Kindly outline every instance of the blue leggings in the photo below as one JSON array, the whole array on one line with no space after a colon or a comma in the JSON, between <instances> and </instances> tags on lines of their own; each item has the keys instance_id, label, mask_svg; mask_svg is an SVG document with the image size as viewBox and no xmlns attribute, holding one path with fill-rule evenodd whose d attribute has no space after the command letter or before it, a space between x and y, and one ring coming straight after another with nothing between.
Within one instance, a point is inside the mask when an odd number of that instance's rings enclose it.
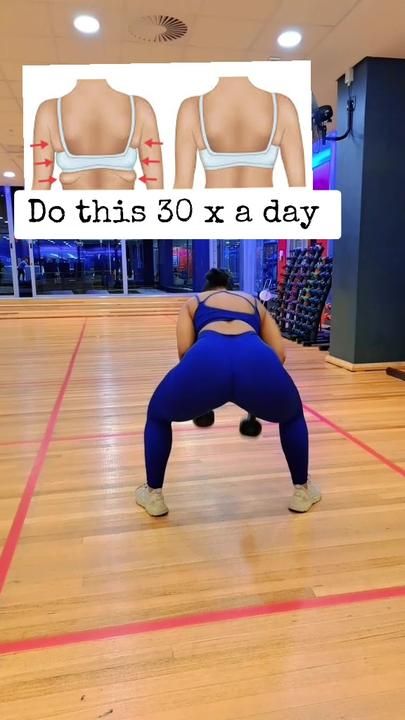
<instances>
[{"instance_id":1,"label":"blue leggings","mask_svg":"<svg viewBox=\"0 0 405 720\"><path fill-rule=\"evenodd\" d=\"M308 475L308 433L300 397L294 383L274 352L254 332L234 336L205 331L176 367L167 374L154 393L149 405L145 430L145 457L148 486L155 489L162 487L172 444L172 422L186 422L231 402L260 419L279 424L281 442L294 485L306 484Z\"/></svg>"}]
</instances>

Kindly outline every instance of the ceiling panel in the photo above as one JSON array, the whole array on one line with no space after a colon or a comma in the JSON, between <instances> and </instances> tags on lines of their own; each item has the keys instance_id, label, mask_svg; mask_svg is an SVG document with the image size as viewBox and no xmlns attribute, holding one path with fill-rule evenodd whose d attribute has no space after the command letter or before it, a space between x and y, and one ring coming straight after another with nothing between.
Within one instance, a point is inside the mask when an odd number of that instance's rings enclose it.
<instances>
[{"instance_id":1,"label":"ceiling panel","mask_svg":"<svg viewBox=\"0 0 405 720\"><path fill-rule=\"evenodd\" d=\"M15 98L2 98L0 106L0 116L4 114L7 115L11 115L19 111L19 106Z\"/></svg>"},{"instance_id":2,"label":"ceiling panel","mask_svg":"<svg viewBox=\"0 0 405 720\"><path fill-rule=\"evenodd\" d=\"M16 132L20 132L22 128L22 114L20 108L17 106L15 111L10 113L2 112L0 114L0 130L5 131L5 135L1 135L1 144L12 142L11 138Z\"/></svg>"},{"instance_id":3,"label":"ceiling panel","mask_svg":"<svg viewBox=\"0 0 405 720\"><path fill-rule=\"evenodd\" d=\"M1 39L0 46L0 60L3 66L7 64L5 61L10 61L14 63L27 64L49 64L57 61L55 44L53 39L44 38L15 36L13 37L5 37Z\"/></svg>"},{"instance_id":4,"label":"ceiling panel","mask_svg":"<svg viewBox=\"0 0 405 720\"><path fill-rule=\"evenodd\" d=\"M49 37L53 34L50 19L49 7L47 3L39 2L34 5L30 0L13 0L13 2L6 2L6 0L2 0L0 7L0 37L5 36L24 36Z\"/></svg>"},{"instance_id":5,"label":"ceiling panel","mask_svg":"<svg viewBox=\"0 0 405 720\"><path fill-rule=\"evenodd\" d=\"M270 20L282 4L282 0L203 0L200 12L203 15L215 16L225 18L252 19Z\"/></svg>"},{"instance_id":6,"label":"ceiling panel","mask_svg":"<svg viewBox=\"0 0 405 720\"><path fill-rule=\"evenodd\" d=\"M5 143L0 146L0 153L9 154L9 156L15 158L13 159L22 160L23 156L23 147L21 143L11 143L7 144Z\"/></svg>"},{"instance_id":7,"label":"ceiling panel","mask_svg":"<svg viewBox=\"0 0 405 720\"><path fill-rule=\"evenodd\" d=\"M274 18L275 22L285 25L329 25L333 26L340 22L359 2L359 0L337 0L334 2L322 0L283 0L278 12Z\"/></svg>"},{"instance_id":8,"label":"ceiling panel","mask_svg":"<svg viewBox=\"0 0 405 720\"><path fill-rule=\"evenodd\" d=\"M0 81L0 98L2 101L0 108L1 107L3 103L3 99L5 98L9 98L13 96L12 90L10 86L7 82L3 81Z\"/></svg>"},{"instance_id":9,"label":"ceiling panel","mask_svg":"<svg viewBox=\"0 0 405 720\"><path fill-rule=\"evenodd\" d=\"M249 59L246 51L232 49L218 48L202 48L189 46L184 49L184 61L195 62L222 62L241 61Z\"/></svg>"},{"instance_id":10,"label":"ceiling panel","mask_svg":"<svg viewBox=\"0 0 405 720\"><path fill-rule=\"evenodd\" d=\"M200 13L203 0L128 0L124 0L124 9L126 17L131 18L158 14L173 16L183 20L183 15L194 15Z\"/></svg>"},{"instance_id":11,"label":"ceiling panel","mask_svg":"<svg viewBox=\"0 0 405 720\"><path fill-rule=\"evenodd\" d=\"M20 187L24 185L24 180L23 182L22 174L20 178L12 179L11 180L7 178L7 179L4 180L4 184L7 184L7 186L14 187Z\"/></svg>"},{"instance_id":12,"label":"ceiling panel","mask_svg":"<svg viewBox=\"0 0 405 720\"><path fill-rule=\"evenodd\" d=\"M262 26L261 21L251 20L241 20L232 18L225 20L218 20L214 17L198 16L189 33L189 44L195 47L206 47L208 46L229 49L247 50L259 34Z\"/></svg>"},{"instance_id":13,"label":"ceiling panel","mask_svg":"<svg viewBox=\"0 0 405 720\"><path fill-rule=\"evenodd\" d=\"M14 159L7 155L6 156L0 155L0 184L6 184L12 186L19 185L23 184L23 175L21 167L14 161ZM4 178L3 173L7 171L11 171L17 174L15 178Z\"/></svg>"},{"instance_id":14,"label":"ceiling panel","mask_svg":"<svg viewBox=\"0 0 405 720\"><path fill-rule=\"evenodd\" d=\"M22 129L22 113L11 116L0 114L0 136L2 145L22 145L23 140Z\"/></svg>"},{"instance_id":15,"label":"ceiling panel","mask_svg":"<svg viewBox=\"0 0 405 720\"><path fill-rule=\"evenodd\" d=\"M58 64L94 64L103 63L107 64L120 62L120 43L111 43L107 44L100 39L93 38L83 40L79 37L76 39L57 38L57 48Z\"/></svg>"},{"instance_id":16,"label":"ceiling panel","mask_svg":"<svg viewBox=\"0 0 405 720\"><path fill-rule=\"evenodd\" d=\"M405 57L405 43L404 39L405 17L405 2L401 0L389 0L382 6L379 0L364 0L356 6L351 14L347 17L317 46L312 54L312 65L313 87L318 102L331 104L335 107L336 91L336 81L348 68L357 63L367 56Z\"/></svg>"},{"instance_id":17,"label":"ceiling panel","mask_svg":"<svg viewBox=\"0 0 405 720\"><path fill-rule=\"evenodd\" d=\"M8 83L13 93L14 97L18 99L18 100L21 99L22 95L22 83L20 82L16 82L12 81Z\"/></svg>"},{"instance_id":18,"label":"ceiling panel","mask_svg":"<svg viewBox=\"0 0 405 720\"><path fill-rule=\"evenodd\" d=\"M145 63L160 62L181 62L184 58L184 45L176 43L170 45L150 44L127 43L122 43L121 56L121 62L128 63L141 62Z\"/></svg>"},{"instance_id":19,"label":"ceiling panel","mask_svg":"<svg viewBox=\"0 0 405 720\"><path fill-rule=\"evenodd\" d=\"M22 67L21 63L0 61L0 67L2 74L6 80L22 82Z\"/></svg>"}]
</instances>

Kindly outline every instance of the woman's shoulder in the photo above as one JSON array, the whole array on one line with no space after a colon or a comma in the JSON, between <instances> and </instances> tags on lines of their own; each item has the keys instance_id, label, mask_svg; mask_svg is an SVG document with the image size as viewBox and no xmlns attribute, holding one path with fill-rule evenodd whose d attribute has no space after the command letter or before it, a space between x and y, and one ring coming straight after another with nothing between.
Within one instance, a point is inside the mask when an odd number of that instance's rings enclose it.
<instances>
[{"instance_id":1,"label":"woman's shoulder","mask_svg":"<svg viewBox=\"0 0 405 720\"><path fill-rule=\"evenodd\" d=\"M248 293L241 291L235 291L236 294L253 301L256 299L254 295L250 293Z\"/></svg>"},{"instance_id":2,"label":"woman's shoulder","mask_svg":"<svg viewBox=\"0 0 405 720\"><path fill-rule=\"evenodd\" d=\"M190 314L194 314L195 311L199 304L201 295L194 295L185 302L183 307L185 307Z\"/></svg>"},{"instance_id":3,"label":"woman's shoulder","mask_svg":"<svg viewBox=\"0 0 405 720\"><path fill-rule=\"evenodd\" d=\"M236 291L234 294L247 300L252 304L255 305L259 304L258 303L258 299L253 294L240 291Z\"/></svg>"}]
</instances>

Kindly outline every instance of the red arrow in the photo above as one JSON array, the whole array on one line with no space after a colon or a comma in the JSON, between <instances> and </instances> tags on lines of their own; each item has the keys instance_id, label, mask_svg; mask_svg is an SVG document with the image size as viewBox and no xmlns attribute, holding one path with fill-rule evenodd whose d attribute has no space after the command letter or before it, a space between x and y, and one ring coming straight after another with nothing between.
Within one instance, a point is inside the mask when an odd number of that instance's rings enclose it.
<instances>
[{"instance_id":1,"label":"red arrow","mask_svg":"<svg viewBox=\"0 0 405 720\"><path fill-rule=\"evenodd\" d=\"M154 146L152 145L163 145L163 142L152 141L154 140L150 139L148 139L150 140L145 141L145 144L151 148Z\"/></svg>"},{"instance_id":2,"label":"red arrow","mask_svg":"<svg viewBox=\"0 0 405 720\"><path fill-rule=\"evenodd\" d=\"M52 177L50 177L46 179L42 179L37 182L41 183L49 183L51 186L55 181L56 183L56 178L55 178L51 176Z\"/></svg>"},{"instance_id":3,"label":"red arrow","mask_svg":"<svg viewBox=\"0 0 405 720\"><path fill-rule=\"evenodd\" d=\"M159 180L156 178L152 178L144 176L143 176L138 179L144 183L151 182Z\"/></svg>"},{"instance_id":4,"label":"red arrow","mask_svg":"<svg viewBox=\"0 0 405 720\"><path fill-rule=\"evenodd\" d=\"M154 160L147 157L147 158L141 160L142 164L146 164L148 166L151 164L159 164L160 162L160 160Z\"/></svg>"},{"instance_id":5,"label":"red arrow","mask_svg":"<svg viewBox=\"0 0 405 720\"><path fill-rule=\"evenodd\" d=\"M39 147L42 149L46 148L48 145L48 143L46 141L42 140L38 143L35 143L30 145L30 147L36 148L34 147Z\"/></svg>"},{"instance_id":6,"label":"red arrow","mask_svg":"<svg viewBox=\"0 0 405 720\"><path fill-rule=\"evenodd\" d=\"M38 165L43 165L47 167L50 167L48 166L52 165L52 161L48 159L43 160L45 161L39 162L35 162L34 165L40 166Z\"/></svg>"}]
</instances>

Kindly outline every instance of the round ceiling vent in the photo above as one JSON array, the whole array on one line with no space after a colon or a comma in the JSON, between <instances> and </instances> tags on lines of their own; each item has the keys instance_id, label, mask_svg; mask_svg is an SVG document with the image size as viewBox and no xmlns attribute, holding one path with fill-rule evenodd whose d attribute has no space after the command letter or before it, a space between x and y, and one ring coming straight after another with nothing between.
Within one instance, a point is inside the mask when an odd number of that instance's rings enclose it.
<instances>
[{"instance_id":1,"label":"round ceiling vent","mask_svg":"<svg viewBox=\"0 0 405 720\"><path fill-rule=\"evenodd\" d=\"M139 18L129 25L129 29L130 33L138 43L153 43L160 44L175 41L185 36L188 30L187 25L182 21L174 17L161 15L153 15Z\"/></svg>"}]
</instances>

